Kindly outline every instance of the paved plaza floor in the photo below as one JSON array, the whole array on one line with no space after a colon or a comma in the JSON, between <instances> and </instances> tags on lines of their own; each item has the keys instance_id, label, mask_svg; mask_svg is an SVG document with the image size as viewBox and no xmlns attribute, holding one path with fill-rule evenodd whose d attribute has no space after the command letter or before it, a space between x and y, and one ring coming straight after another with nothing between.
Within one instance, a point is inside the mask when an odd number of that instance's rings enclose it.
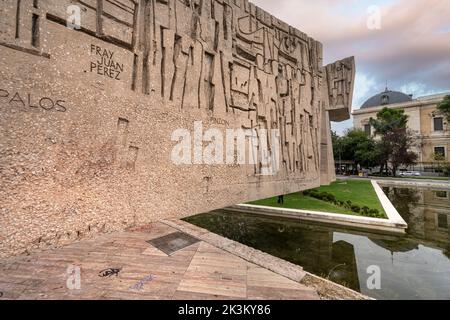
<instances>
[{"instance_id":1,"label":"paved plaza floor","mask_svg":"<svg viewBox=\"0 0 450 320\"><path fill-rule=\"evenodd\" d=\"M0 299L168 299L191 299L195 300L210 299L291 299L320 299L316 290L299 283L295 278L301 278L302 269L283 262L252 249L215 235L202 232L188 234L181 231L186 224L180 221L157 222L141 230L101 235L60 248L0 261ZM272 268L264 268L265 264L278 266L278 273Z\"/></svg>"}]
</instances>

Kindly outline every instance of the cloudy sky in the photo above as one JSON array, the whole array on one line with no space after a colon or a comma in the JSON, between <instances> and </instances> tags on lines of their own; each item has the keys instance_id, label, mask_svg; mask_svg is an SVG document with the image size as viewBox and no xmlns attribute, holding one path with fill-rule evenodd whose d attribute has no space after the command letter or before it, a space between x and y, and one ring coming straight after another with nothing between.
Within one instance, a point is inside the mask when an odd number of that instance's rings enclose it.
<instances>
[{"instance_id":1,"label":"cloudy sky","mask_svg":"<svg viewBox=\"0 0 450 320\"><path fill-rule=\"evenodd\" d=\"M357 66L356 83L353 104L354 109L358 109L361 104L371 96L384 90L387 82L390 89L412 94L416 97L435 93L450 92L450 0L277 0L253 0L252 2L323 43L324 47L324 64L349 56L355 55ZM352 120L332 126L340 133L352 126Z\"/></svg>"}]
</instances>

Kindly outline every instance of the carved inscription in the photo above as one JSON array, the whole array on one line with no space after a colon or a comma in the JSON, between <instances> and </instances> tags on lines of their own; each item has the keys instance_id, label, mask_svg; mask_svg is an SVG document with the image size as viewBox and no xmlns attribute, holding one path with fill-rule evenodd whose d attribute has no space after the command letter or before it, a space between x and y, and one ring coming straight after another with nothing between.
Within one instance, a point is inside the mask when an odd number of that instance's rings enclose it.
<instances>
[{"instance_id":1,"label":"carved inscription","mask_svg":"<svg viewBox=\"0 0 450 320\"><path fill-rule=\"evenodd\" d=\"M115 60L114 52L96 45L92 44L90 48L91 54L95 56L95 61L91 61L90 66L90 72L113 79L117 80L121 80L120 76L124 70L124 64L120 63Z\"/></svg>"},{"instance_id":2,"label":"carved inscription","mask_svg":"<svg viewBox=\"0 0 450 320\"><path fill-rule=\"evenodd\" d=\"M47 111L66 112L67 110L66 105L66 100L59 99L52 97L39 97L34 95L30 93L26 93L15 91L9 91L4 89L0 89L0 102L3 104L7 104L11 106L21 106L27 108L38 109L42 109Z\"/></svg>"}]
</instances>

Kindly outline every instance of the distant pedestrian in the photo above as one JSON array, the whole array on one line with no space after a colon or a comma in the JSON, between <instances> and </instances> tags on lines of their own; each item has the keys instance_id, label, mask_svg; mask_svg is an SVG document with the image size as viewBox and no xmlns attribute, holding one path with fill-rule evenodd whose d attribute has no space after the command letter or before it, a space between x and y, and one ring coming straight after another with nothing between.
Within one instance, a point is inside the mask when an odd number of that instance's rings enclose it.
<instances>
[{"instance_id":1,"label":"distant pedestrian","mask_svg":"<svg viewBox=\"0 0 450 320\"><path fill-rule=\"evenodd\" d=\"M278 204L284 204L284 195L282 195L278 197Z\"/></svg>"}]
</instances>

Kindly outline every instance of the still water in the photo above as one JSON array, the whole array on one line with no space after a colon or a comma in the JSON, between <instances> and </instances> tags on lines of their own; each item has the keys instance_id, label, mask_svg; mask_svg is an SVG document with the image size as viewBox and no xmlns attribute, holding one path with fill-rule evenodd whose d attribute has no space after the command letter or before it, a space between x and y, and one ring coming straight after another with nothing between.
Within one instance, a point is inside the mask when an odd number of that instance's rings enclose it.
<instances>
[{"instance_id":1,"label":"still water","mask_svg":"<svg viewBox=\"0 0 450 320\"><path fill-rule=\"evenodd\" d=\"M450 190L408 189L384 186L384 191L410 227L405 235L384 234L344 228L324 224L246 214L233 213L222 210L191 217L186 220L213 232L302 266L305 270L349 287L377 299L450 299ZM381 271L381 289L368 289L367 280L372 274L367 272L370 266L378 266Z\"/></svg>"}]
</instances>

